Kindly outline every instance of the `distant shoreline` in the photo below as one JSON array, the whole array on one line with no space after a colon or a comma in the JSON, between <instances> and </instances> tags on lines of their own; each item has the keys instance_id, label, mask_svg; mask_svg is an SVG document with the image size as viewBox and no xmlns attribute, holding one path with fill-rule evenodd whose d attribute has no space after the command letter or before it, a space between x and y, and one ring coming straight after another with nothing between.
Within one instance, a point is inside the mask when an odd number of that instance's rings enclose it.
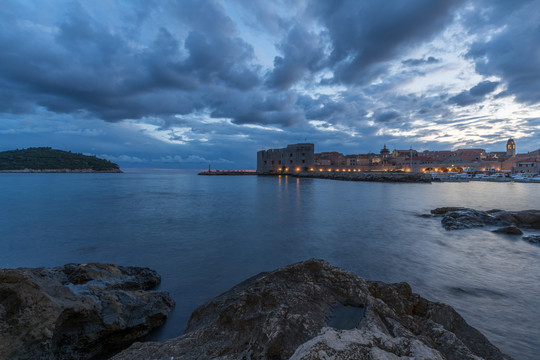
<instances>
[{"instance_id":1,"label":"distant shoreline","mask_svg":"<svg viewBox=\"0 0 540 360\"><path fill-rule=\"evenodd\" d=\"M327 179L336 180L355 181L382 182L395 182L418 183L432 183L431 175L420 173L401 173L379 172L338 172L334 173L316 172L278 173L259 173L252 171L238 171L210 171L201 172L197 175L211 176L218 175L248 175L271 176L286 176L312 178Z\"/></svg>"},{"instance_id":2,"label":"distant shoreline","mask_svg":"<svg viewBox=\"0 0 540 360\"><path fill-rule=\"evenodd\" d=\"M18 170L0 170L0 173L124 173L119 169L99 170L87 169L20 169Z\"/></svg>"}]
</instances>

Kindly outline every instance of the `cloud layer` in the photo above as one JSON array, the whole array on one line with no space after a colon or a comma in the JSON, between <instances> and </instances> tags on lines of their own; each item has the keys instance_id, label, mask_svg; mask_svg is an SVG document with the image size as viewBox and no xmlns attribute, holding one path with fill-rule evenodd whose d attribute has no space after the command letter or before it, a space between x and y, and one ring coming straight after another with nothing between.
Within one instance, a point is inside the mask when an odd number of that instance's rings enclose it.
<instances>
[{"instance_id":1,"label":"cloud layer","mask_svg":"<svg viewBox=\"0 0 540 360\"><path fill-rule=\"evenodd\" d=\"M122 163L156 163L198 167L211 160L230 167L254 167L254 151L305 140L315 142L319 151L337 150L352 153L378 150L382 145L445 148L464 146L500 147L510 135L532 151L538 139L540 110L540 33L536 15L540 12L540 1L492 1L422 0L374 2L370 1L302 1L237 2L181 0L183 1L128 1L104 2L59 1L45 5L9 2L0 7L0 137L5 148L44 145L109 155Z\"/></svg>"}]
</instances>

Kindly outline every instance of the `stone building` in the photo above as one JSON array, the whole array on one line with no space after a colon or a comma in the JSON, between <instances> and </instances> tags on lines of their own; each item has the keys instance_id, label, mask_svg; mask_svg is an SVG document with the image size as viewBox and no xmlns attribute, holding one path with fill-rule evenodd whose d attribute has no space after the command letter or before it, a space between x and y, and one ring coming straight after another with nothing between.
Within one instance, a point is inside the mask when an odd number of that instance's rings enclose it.
<instances>
[{"instance_id":1,"label":"stone building","mask_svg":"<svg viewBox=\"0 0 540 360\"><path fill-rule=\"evenodd\" d=\"M309 171L314 165L314 144L308 143L300 143L289 145L285 148L277 149L262 150L257 153L257 172L263 174L290 172Z\"/></svg>"},{"instance_id":2,"label":"stone building","mask_svg":"<svg viewBox=\"0 0 540 360\"><path fill-rule=\"evenodd\" d=\"M257 172L262 173L291 173L309 171L323 172L328 171L334 172L377 171L428 172L466 171L471 172L505 171L538 173L540 153L540 149L532 152L521 154L516 154L516 142L512 139L508 139L505 152L488 152L484 149L478 148L469 148L453 150L431 151L427 150L420 152L413 149L391 151L385 146L377 153L344 155L338 152L326 152L314 154L314 145L305 143L289 145L285 148L259 151L257 157Z\"/></svg>"},{"instance_id":3,"label":"stone building","mask_svg":"<svg viewBox=\"0 0 540 360\"><path fill-rule=\"evenodd\" d=\"M540 174L540 158L530 158L530 159L519 161L517 161L515 165L512 169L512 173L521 173L533 175L537 175Z\"/></svg>"},{"instance_id":4,"label":"stone building","mask_svg":"<svg viewBox=\"0 0 540 360\"><path fill-rule=\"evenodd\" d=\"M513 139L509 139L507 142L506 147L506 153L507 157L512 157L516 155L516 145Z\"/></svg>"}]
</instances>

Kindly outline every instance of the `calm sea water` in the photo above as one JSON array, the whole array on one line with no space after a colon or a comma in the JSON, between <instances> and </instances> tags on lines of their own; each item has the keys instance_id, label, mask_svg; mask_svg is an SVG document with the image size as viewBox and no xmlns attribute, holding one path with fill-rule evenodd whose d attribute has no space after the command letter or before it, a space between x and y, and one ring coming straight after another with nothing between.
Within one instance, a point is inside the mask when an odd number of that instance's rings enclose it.
<instances>
[{"instance_id":1,"label":"calm sea water","mask_svg":"<svg viewBox=\"0 0 540 360\"><path fill-rule=\"evenodd\" d=\"M127 173L123 174L0 174L0 268L56 266L72 262L103 262L151 267L162 275L161 289L170 292L177 304L165 326L153 336L155 341L181 335L190 314L196 307L245 279L261 272L313 257L323 259L372 280L410 283L414 291L429 299L445 302L455 307L469 323L479 329L502 350L518 359L537 359L540 352L540 247L514 237L496 234L480 229L447 232L442 227L439 219L418 217L439 206L463 206L486 210L493 208L512 210L540 208L540 184L498 183L475 182L466 183L412 184L345 182L328 180L245 176L204 177L189 173Z\"/></svg>"}]
</instances>

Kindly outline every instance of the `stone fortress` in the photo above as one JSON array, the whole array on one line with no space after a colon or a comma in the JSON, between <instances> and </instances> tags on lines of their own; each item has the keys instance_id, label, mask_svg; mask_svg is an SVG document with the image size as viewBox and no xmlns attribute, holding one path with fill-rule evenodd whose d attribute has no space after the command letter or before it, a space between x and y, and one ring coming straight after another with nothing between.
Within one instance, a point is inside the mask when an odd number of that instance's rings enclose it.
<instances>
[{"instance_id":1,"label":"stone fortress","mask_svg":"<svg viewBox=\"0 0 540 360\"><path fill-rule=\"evenodd\" d=\"M336 152L330 152L314 153L314 143L301 143L289 145L285 148L277 149L262 150L257 153L257 174L272 174L308 172L348 172L385 171L421 173L434 172L460 172L464 171L485 172L496 172L540 174L540 149L531 152L519 154L516 153L516 142L512 139L508 139L505 152L488 152L480 148L434 151L427 150L420 152L414 149L390 151L385 144L378 154L374 153L349 155Z\"/></svg>"}]
</instances>

